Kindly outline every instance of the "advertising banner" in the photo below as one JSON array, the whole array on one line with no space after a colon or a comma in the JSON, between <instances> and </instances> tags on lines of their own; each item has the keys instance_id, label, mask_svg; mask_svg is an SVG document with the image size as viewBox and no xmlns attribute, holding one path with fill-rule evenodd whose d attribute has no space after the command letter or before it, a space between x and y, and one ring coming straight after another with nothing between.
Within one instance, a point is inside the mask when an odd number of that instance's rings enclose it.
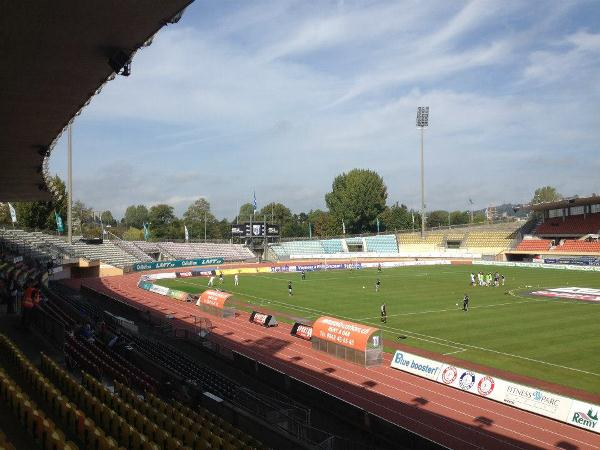
<instances>
[{"instance_id":1,"label":"advertising banner","mask_svg":"<svg viewBox=\"0 0 600 450\"><path fill-rule=\"evenodd\" d=\"M436 381L442 372L442 368L444 364L433 360L397 350L392 358L391 367L400 370L432 380Z\"/></svg>"},{"instance_id":2,"label":"advertising banner","mask_svg":"<svg viewBox=\"0 0 600 450\"><path fill-rule=\"evenodd\" d=\"M313 331L312 326L307 325L297 322L293 325L293 326L290 333L292 335L310 341L312 337L312 333Z\"/></svg>"},{"instance_id":3,"label":"advertising banner","mask_svg":"<svg viewBox=\"0 0 600 450\"><path fill-rule=\"evenodd\" d=\"M187 267L209 265L216 265L224 263L224 258L219 257L217 258L202 258L182 260L166 261L160 261L134 264L132 267L134 271L138 271L162 269L167 269L183 267Z\"/></svg>"},{"instance_id":4,"label":"advertising banner","mask_svg":"<svg viewBox=\"0 0 600 450\"><path fill-rule=\"evenodd\" d=\"M595 302L600 302L600 290L591 288L581 288L574 287L570 288L559 288L535 291L531 293L531 295L560 298L564 298Z\"/></svg>"},{"instance_id":5,"label":"advertising banner","mask_svg":"<svg viewBox=\"0 0 600 450\"><path fill-rule=\"evenodd\" d=\"M573 400L570 412L567 418L567 423L595 432L600 433L600 427L598 418L598 414L600 410L600 406L582 402L577 400Z\"/></svg>"},{"instance_id":6,"label":"advertising banner","mask_svg":"<svg viewBox=\"0 0 600 450\"><path fill-rule=\"evenodd\" d=\"M169 294L169 288L157 285L152 284L148 290L155 293L166 296Z\"/></svg>"},{"instance_id":7,"label":"advertising banner","mask_svg":"<svg viewBox=\"0 0 600 450\"><path fill-rule=\"evenodd\" d=\"M452 365L443 363L406 352L397 350L391 362L391 367L400 370L435 381L479 396L484 397L524 410L548 417L575 426L599 433L598 416L600 406L583 402L532 387L522 385Z\"/></svg>"},{"instance_id":8,"label":"advertising banner","mask_svg":"<svg viewBox=\"0 0 600 450\"><path fill-rule=\"evenodd\" d=\"M170 289L168 295L168 296L177 300L183 301L187 301L189 295L187 292L176 290Z\"/></svg>"}]
</instances>

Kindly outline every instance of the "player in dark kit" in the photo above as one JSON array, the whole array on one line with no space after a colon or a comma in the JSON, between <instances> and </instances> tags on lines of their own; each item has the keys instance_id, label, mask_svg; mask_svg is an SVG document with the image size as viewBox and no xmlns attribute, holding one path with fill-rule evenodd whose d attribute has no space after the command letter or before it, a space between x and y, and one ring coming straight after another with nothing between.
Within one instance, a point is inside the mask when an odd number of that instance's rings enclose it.
<instances>
[{"instance_id":1,"label":"player in dark kit","mask_svg":"<svg viewBox=\"0 0 600 450\"><path fill-rule=\"evenodd\" d=\"M382 323L386 323L387 319L386 304L382 304L380 308L381 312L381 321Z\"/></svg>"},{"instance_id":2,"label":"player in dark kit","mask_svg":"<svg viewBox=\"0 0 600 450\"><path fill-rule=\"evenodd\" d=\"M306 278L305 270L302 270L301 273L301 279L303 280L307 279Z\"/></svg>"},{"instance_id":3,"label":"player in dark kit","mask_svg":"<svg viewBox=\"0 0 600 450\"><path fill-rule=\"evenodd\" d=\"M381 263L378 263L378 267L377 268L378 272L381 272L382 270L382 268Z\"/></svg>"},{"instance_id":4,"label":"player in dark kit","mask_svg":"<svg viewBox=\"0 0 600 450\"><path fill-rule=\"evenodd\" d=\"M292 290L292 284L291 280L289 281L288 282L288 292L289 296L292 296L293 295Z\"/></svg>"},{"instance_id":5,"label":"player in dark kit","mask_svg":"<svg viewBox=\"0 0 600 450\"><path fill-rule=\"evenodd\" d=\"M466 294L465 293L463 300L463 311L468 311L469 303L469 296Z\"/></svg>"},{"instance_id":6,"label":"player in dark kit","mask_svg":"<svg viewBox=\"0 0 600 450\"><path fill-rule=\"evenodd\" d=\"M379 277L376 282L375 289L376 287L376 292L379 292L380 286L381 283Z\"/></svg>"}]
</instances>

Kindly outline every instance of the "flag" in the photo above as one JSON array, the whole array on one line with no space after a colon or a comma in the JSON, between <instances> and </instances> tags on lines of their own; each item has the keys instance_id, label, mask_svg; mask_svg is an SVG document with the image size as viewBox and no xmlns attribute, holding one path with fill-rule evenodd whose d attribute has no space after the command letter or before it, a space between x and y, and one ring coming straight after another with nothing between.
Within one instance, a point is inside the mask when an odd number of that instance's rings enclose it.
<instances>
[{"instance_id":1,"label":"flag","mask_svg":"<svg viewBox=\"0 0 600 450\"><path fill-rule=\"evenodd\" d=\"M312 229L311 224L309 221L308 226L309 239L312 238Z\"/></svg>"},{"instance_id":2,"label":"flag","mask_svg":"<svg viewBox=\"0 0 600 450\"><path fill-rule=\"evenodd\" d=\"M144 223L143 226L144 236L144 240L146 240L147 241L149 237L149 227L148 223Z\"/></svg>"},{"instance_id":3,"label":"flag","mask_svg":"<svg viewBox=\"0 0 600 450\"><path fill-rule=\"evenodd\" d=\"M342 228L343 234L346 234L346 229L345 224L343 219L342 222Z\"/></svg>"},{"instance_id":4,"label":"flag","mask_svg":"<svg viewBox=\"0 0 600 450\"><path fill-rule=\"evenodd\" d=\"M376 220L377 233L381 232L380 231L380 222L378 217Z\"/></svg>"},{"instance_id":5,"label":"flag","mask_svg":"<svg viewBox=\"0 0 600 450\"><path fill-rule=\"evenodd\" d=\"M415 219L414 213L410 213L412 214L412 221L414 227Z\"/></svg>"},{"instance_id":6,"label":"flag","mask_svg":"<svg viewBox=\"0 0 600 450\"><path fill-rule=\"evenodd\" d=\"M188 242L189 240L189 235L188 230L186 225L184 225L184 227L185 241Z\"/></svg>"},{"instance_id":7,"label":"flag","mask_svg":"<svg viewBox=\"0 0 600 450\"><path fill-rule=\"evenodd\" d=\"M12 222L15 223L17 222L16 212L14 208L11 204L12 203L8 203L8 205Z\"/></svg>"},{"instance_id":8,"label":"flag","mask_svg":"<svg viewBox=\"0 0 600 450\"><path fill-rule=\"evenodd\" d=\"M255 191L253 191L253 206L254 214L256 214L257 210L257 205Z\"/></svg>"},{"instance_id":9,"label":"flag","mask_svg":"<svg viewBox=\"0 0 600 450\"><path fill-rule=\"evenodd\" d=\"M58 213L59 212L55 211L55 218L57 226L57 231L60 233L64 232L64 225L62 219Z\"/></svg>"}]
</instances>

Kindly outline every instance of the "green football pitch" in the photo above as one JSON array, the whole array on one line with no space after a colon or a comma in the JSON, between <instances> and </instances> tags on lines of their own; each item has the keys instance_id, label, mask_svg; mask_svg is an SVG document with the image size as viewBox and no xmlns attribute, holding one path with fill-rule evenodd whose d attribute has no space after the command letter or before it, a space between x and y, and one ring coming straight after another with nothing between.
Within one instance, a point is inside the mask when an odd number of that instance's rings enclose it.
<instances>
[{"instance_id":1,"label":"green football pitch","mask_svg":"<svg viewBox=\"0 0 600 450\"><path fill-rule=\"evenodd\" d=\"M277 319L287 321L297 318L308 320L327 315L380 327L384 332L384 339L500 369L600 394L600 304L573 300L528 296L528 292L537 288L582 287L600 288L600 274L591 272L502 267L500 271L506 278L506 285L498 287L471 287L469 273L480 271L486 273L497 268L488 266L446 266L387 268L380 273L375 269L309 272L303 282L299 273L243 274L237 287L233 284L233 276L226 276L221 289L234 294L234 301L246 310L262 308L280 313ZM187 278L172 280L159 280L160 285L193 293L202 292L206 287L206 278ZM381 324L379 312L381 303L387 303L387 324ZM471 298L469 312L462 312L462 298L466 292ZM293 282L293 296L289 296L287 290L288 279ZM381 280L380 292L375 292L376 278Z\"/></svg>"}]
</instances>

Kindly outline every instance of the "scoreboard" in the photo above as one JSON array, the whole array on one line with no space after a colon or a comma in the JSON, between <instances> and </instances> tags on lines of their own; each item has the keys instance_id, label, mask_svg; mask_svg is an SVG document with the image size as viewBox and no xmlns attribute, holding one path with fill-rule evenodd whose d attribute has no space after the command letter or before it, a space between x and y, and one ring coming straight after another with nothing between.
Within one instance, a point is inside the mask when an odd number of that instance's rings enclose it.
<instances>
[{"instance_id":1,"label":"scoreboard","mask_svg":"<svg viewBox=\"0 0 600 450\"><path fill-rule=\"evenodd\" d=\"M279 236L279 225L275 224L266 224L266 231L265 228L265 224L260 222L256 223L247 222L239 224L233 224L231 227L231 231L232 237L264 237L266 232L266 237L275 237Z\"/></svg>"}]
</instances>

